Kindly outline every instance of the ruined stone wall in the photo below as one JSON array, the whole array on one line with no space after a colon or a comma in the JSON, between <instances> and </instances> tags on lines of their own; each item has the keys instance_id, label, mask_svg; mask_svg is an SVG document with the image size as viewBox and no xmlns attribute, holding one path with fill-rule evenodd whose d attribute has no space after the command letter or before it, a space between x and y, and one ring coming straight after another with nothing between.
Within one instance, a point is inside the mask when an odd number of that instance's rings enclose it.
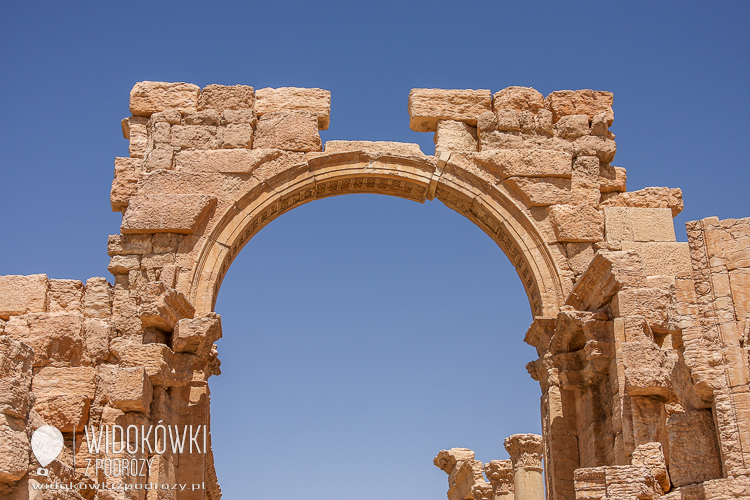
<instances>
[{"instance_id":1,"label":"ruined stone wall","mask_svg":"<svg viewBox=\"0 0 750 500\"><path fill-rule=\"evenodd\" d=\"M411 129L435 134L436 154L424 154L416 144L357 141L320 141L319 132L330 124L330 93L320 89L255 89L251 87L142 82L134 86L122 132L130 142L130 157L116 159L111 195L112 210L122 213L121 233L108 238L112 279L50 280L44 275L0 277L0 436L0 495L8 498L219 499L221 495L210 449L209 377L220 373L215 342L221 335L220 317L213 310L220 283L240 249L262 228L283 213L310 201L340 194L380 193L423 202L438 199L482 228L512 261L526 290L534 320L525 337L540 356L526 367L540 384L543 437L509 437L510 461L475 462L470 450L452 449L439 455L435 463L449 474L449 499L537 500L543 489L553 499L750 498L750 395L748 391L750 220L705 220L688 224L689 243L676 242L672 218L683 209L680 189L650 188L627 192L625 169L614 166L613 95L602 91L557 91L545 97L533 89L512 86L501 91L414 89L408 98ZM134 458L150 461L145 475L127 478L131 490L40 491L34 485L75 482L104 485L124 480L87 474L88 460L117 458L112 450L91 454L83 444L87 426L204 426L207 448L201 453L135 451ZM29 446L35 429L50 424L64 434L65 446L44 477ZM200 484L196 491L146 490L145 484Z\"/></svg>"}]
</instances>

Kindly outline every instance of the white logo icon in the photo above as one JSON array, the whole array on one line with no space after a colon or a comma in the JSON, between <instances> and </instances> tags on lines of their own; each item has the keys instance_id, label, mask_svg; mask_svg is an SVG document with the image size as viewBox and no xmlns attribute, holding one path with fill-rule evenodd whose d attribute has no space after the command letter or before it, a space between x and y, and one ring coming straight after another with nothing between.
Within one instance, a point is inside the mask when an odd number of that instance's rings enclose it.
<instances>
[{"instance_id":1,"label":"white logo icon","mask_svg":"<svg viewBox=\"0 0 750 500\"><path fill-rule=\"evenodd\" d=\"M34 454L42 467L36 472L41 475L48 475L48 471L44 468L58 456L64 447L64 439L62 434L55 426L45 425L38 428L33 434L31 440L31 447Z\"/></svg>"}]
</instances>

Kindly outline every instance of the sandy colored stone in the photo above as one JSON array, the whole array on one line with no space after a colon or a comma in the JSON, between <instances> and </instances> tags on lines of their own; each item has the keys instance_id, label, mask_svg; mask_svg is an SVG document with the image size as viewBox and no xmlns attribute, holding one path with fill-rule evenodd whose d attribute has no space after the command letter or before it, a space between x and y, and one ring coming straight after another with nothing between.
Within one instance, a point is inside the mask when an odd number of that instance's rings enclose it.
<instances>
[{"instance_id":1,"label":"sandy colored stone","mask_svg":"<svg viewBox=\"0 0 750 500\"><path fill-rule=\"evenodd\" d=\"M87 279L85 293L83 299L83 314L88 317L97 318L107 318L111 315L112 293L111 286L105 278L97 277Z\"/></svg>"},{"instance_id":2,"label":"sandy colored stone","mask_svg":"<svg viewBox=\"0 0 750 500\"><path fill-rule=\"evenodd\" d=\"M721 464L715 428L711 411L707 409L674 414L668 418L668 423L670 456L669 473L672 483L677 487L718 478L722 476Z\"/></svg>"},{"instance_id":3,"label":"sandy colored stone","mask_svg":"<svg viewBox=\"0 0 750 500\"><path fill-rule=\"evenodd\" d=\"M614 159L616 152L616 144L614 140L597 136L593 136L585 135L574 140L572 144L574 152L576 156L597 156L603 164L610 164Z\"/></svg>"},{"instance_id":4,"label":"sandy colored stone","mask_svg":"<svg viewBox=\"0 0 750 500\"><path fill-rule=\"evenodd\" d=\"M215 313L208 313L207 315L196 318L183 319L178 322L172 336L172 348L174 352L183 352L192 353L202 356L206 355L210 351L212 344L222 336L221 323L221 319L219 315Z\"/></svg>"},{"instance_id":5,"label":"sandy colored stone","mask_svg":"<svg viewBox=\"0 0 750 500\"><path fill-rule=\"evenodd\" d=\"M519 115L517 111L513 109L497 109L495 113L497 118L497 131L520 131L520 126Z\"/></svg>"},{"instance_id":6,"label":"sandy colored stone","mask_svg":"<svg viewBox=\"0 0 750 500\"><path fill-rule=\"evenodd\" d=\"M134 255L115 255L110 260L107 270L114 275L126 275L131 271L140 269L140 256Z\"/></svg>"},{"instance_id":7,"label":"sandy colored stone","mask_svg":"<svg viewBox=\"0 0 750 500\"><path fill-rule=\"evenodd\" d=\"M611 126L614 116L611 109L613 102L613 95L611 92L587 90L563 90L553 92L545 98L545 108L553 113L553 122L556 123L561 117L571 115L586 115L592 118L600 112L604 112L608 113L608 125Z\"/></svg>"},{"instance_id":8,"label":"sandy colored stone","mask_svg":"<svg viewBox=\"0 0 750 500\"><path fill-rule=\"evenodd\" d=\"M96 370L91 367L82 367L45 367L38 371L34 376L32 384L32 390L37 397L44 397L53 396L61 394L74 395L79 395L90 399L94 398L96 387Z\"/></svg>"},{"instance_id":9,"label":"sandy colored stone","mask_svg":"<svg viewBox=\"0 0 750 500\"><path fill-rule=\"evenodd\" d=\"M410 91L408 108L410 117L410 128L415 131L422 132L433 132L437 130L437 121L442 120L452 120L464 122L471 126L476 126L479 117L483 112L492 111L492 99L490 90L454 90L432 89L413 89Z\"/></svg>"},{"instance_id":10,"label":"sandy colored stone","mask_svg":"<svg viewBox=\"0 0 750 500\"><path fill-rule=\"evenodd\" d=\"M83 329L85 350L89 359L96 361L101 361L106 359L109 355L109 341L112 337L112 328L109 320L93 318L85 318Z\"/></svg>"},{"instance_id":11,"label":"sandy colored stone","mask_svg":"<svg viewBox=\"0 0 750 500\"><path fill-rule=\"evenodd\" d=\"M108 401L123 412L135 412L148 413L153 394L151 382L144 368L139 366L126 368L111 366L99 370L99 385L105 388Z\"/></svg>"},{"instance_id":12,"label":"sandy colored stone","mask_svg":"<svg viewBox=\"0 0 750 500\"><path fill-rule=\"evenodd\" d=\"M91 399L80 395L74 395L62 393L59 394L38 397L34 409L44 420L47 424L56 427L62 432L66 433L75 431L82 432L88 420Z\"/></svg>"},{"instance_id":13,"label":"sandy colored stone","mask_svg":"<svg viewBox=\"0 0 750 500\"><path fill-rule=\"evenodd\" d=\"M622 249L625 251L632 250L638 252L644 265L644 270L648 276L660 276L677 275L681 273L691 272L692 269L688 244L685 242L636 242L622 241Z\"/></svg>"},{"instance_id":14,"label":"sandy colored stone","mask_svg":"<svg viewBox=\"0 0 750 500\"><path fill-rule=\"evenodd\" d=\"M667 470L667 466L661 443L657 442L652 442L637 446L632 455L631 464L637 466L639 465L649 467L654 474L655 478L659 483L663 491L666 492L670 490L671 484Z\"/></svg>"},{"instance_id":15,"label":"sandy colored stone","mask_svg":"<svg viewBox=\"0 0 750 500\"><path fill-rule=\"evenodd\" d=\"M360 151L372 153L380 153L393 154L405 156L423 156L424 154L421 150L419 144L384 141L353 141L335 140L325 142L325 153L332 153L354 151Z\"/></svg>"},{"instance_id":16,"label":"sandy colored stone","mask_svg":"<svg viewBox=\"0 0 750 500\"><path fill-rule=\"evenodd\" d=\"M676 241L673 219L671 210L667 208L651 208L617 207L605 206L602 210L605 216L606 237L607 241L636 242L672 242Z\"/></svg>"},{"instance_id":17,"label":"sandy colored stone","mask_svg":"<svg viewBox=\"0 0 750 500\"><path fill-rule=\"evenodd\" d=\"M517 177L571 177L572 157L567 153L549 150L522 149L518 150L485 151L474 154L452 154L450 161L461 165L464 161L468 161L480 168L488 171L500 178Z\"/></svg>"},{"instance_id":18,"label":"sandy colored stone","mask_svg":"<svg viewBox=\"0 0 750 500\"><path fill-rule=\"evenodd\" d=\"M26 474L29 467L30 449L30 445L23 420L8 416L0 413L0 483L8 483L20 480Z\"/></svg>"},{"instance_id":19,"label":"sandy colored stone","mask_svg":"<svg viewBox=\"0 0 750 500\"><path fill-rule=\"evenodd\" d=\"M509 187L520 194L526 206L531 207L568 204L572 201L571 190L571 179L552 177L509 177L506 181Z\"/></svg>"},{"instance_id":20,"label":"sandy colored stone","mask_svg":"<svg viewBox=\"0 0 750 500\"><path fill-rule=\"evenodd\" d=\"M128 205L131 197L135 195L137 191L137 184L140 177L141 169L141 160L130 158L116 158L115 163L114 178L110 193L111 206L113 211L123 211Z\"/></svg>"},{"instance_id":21,"label":"sandy colored stone","mask_svg":"<svg viewBox=\"0 0 750 500\"><path fill-rule=\"evenodd\" d=\"M280 149L290 151L320 151L322 147L317 124L317 115L306 111L277 111L263 114L258 122L254 142L254 147L260 149Z\"/></svg>"},{"instance_id":22,"label":"sandy colored stone","mask_svg":"<svg viewBox=\"0 0 750 500\"><path fill-rule=\"evenodd\" d=\"M255 96L253 87L242 85L236 85L230 86L211 84L203 88L200 93L197 103L197 110L214 109L220 113L227 109L233 110L244 109L253 109L255 102Z\"/></svg>"},{"instance_id":23,"label":"sandy colored stone","mask_svg":"<svg viewBox=\"0 0 750 500\"><path fill-rule=\"evenodd\" d=\"M544 107L544 98L542 94L536 90L529 87L511 86L497 92L493 95L492 104L494 110L507 109L511 109L521 111L529 111L535 114Z\"/></svg>"},{"instance_id":24,"label":"sandy colored stone","mask_svg":"<svg viewBox=\"0 0 750 500\"><path fill-rule=\"evenodd\" d=\"M252 125L239 123L241 124L229 124L218 128L218 147L224 149L245 148L249 149L252 148L253 142L253 136L254 130Z\"/></svg>"},{"instance_id":25,"label":"sandy colored stone","mask_svg":"<svg viewBox=\"0 0 750 500\"><path fill-rule=\"evenodd\" d=\"M550 217L558 241L565 242L594 242L603 240L604 236L604 217L602 213L592 207L584 205L556 205L551 208Z\"/></svg>"},{"instance_id":26,"label":"sandy colored stone","mask_svg":"<svg viewBox=\"0 0 750 500\"><path fill-rule=\"evenodd\" d=\"M130 93L130 112L136 116L149 116L154 113L172 109L182 112L196 110L200 89L197 85L185 83L174 83L145 81L136 83Z\"/></svg>"},{"instance_id":27,"label":"sandy colored stone","mask_svg":"<svg viewBox=\"0 0 750 500\"><path fill-rule=\"evenodd\" d=\"M157 195L142 195L134 198L125 213L121 227L122 233L150 233L169 232L183 234L193 234L205 215L216 205L216 196L193 194L161 194Z\"/></svg>"},{"instance_id":28,"label":"sandy colored stone","mask_svg":"<svg viewBox=\"0 0 750 500\"><path fill-rule=\"evenodd\" d=\"M678 188L654 187L648 187L641 190L621 193L613 193L601 202L601 207L630 207L653 208L670 208L672 212L673 217L677 216L683 209L682 191Z\"/></svg>"},{"instance_id":29,"label":"sandy colored stone","mask_svg":"<svg viewBox=\"0 0 750 500\"><path fill-rule=\"evenodd\" d=\"M555 133L559 136L568 139L574 139L585 135L589 135L590 131L589 124L589 117L586 115L582 115L570 115L561 117L554 126Z\"/></svg>"},{"instance_id":30,"label":"sandy colored stone","mask_svg":"<svg viewBox=\"0 0 750 500\"><path fill-rule=\"evenodd\" d=\"M608 466L576 469L574 477L576 494L576 500L629 500L633 499L646 500L656 500L661 497L662 491L650 468L644 466L629 465L625 466Z\"/></svg>"},{"instance_id":31,"label":"sandy colored stone","mask_svg":"<svg viewBox=\"0 0 750 500\"><path fill-rule=\"evenodd\" d=\"M175 148L180 149L216 149L218 146L217 131L217 127L212 125L174 125L172 129L171 145Z\"/></svg>"},{"instance_id":32,"label":"sandy colored stone","mask_svg":"<svg viewBox=\"0 0 750 500\"><path fill-rule=\"evenodd\" d=\"M652 328L666 329L668 320L667 314L668 312L667 308L670 300L669 291L659 288L644 288L630 288L619 290L612 302L613 313L619 316L643 316Z\"/></svg>"},{"instance_id":33,"label":"sandy colored stone","mask_svg":"<svg viewBox=\"0 0 750 500\"><path fill-rule=\"evenodd\" d=\"M251 125L254 129L257 122L257 116L254 109L239 109L235 110L225 109L220 116L220 125L239 124L244 124Z\"/></svg>"},{"instance_id":34,"label":"sandy colored stone","mask_svg":"<svg viewBox=\"0 0 750 500\"><path fill-rule=\"evenodd\" d=\"M35 275L12 275L0 276L0 319L7 319L11 316L15 316L37 312L44 312L46 307L48 288L48 277L44 274L37 274Z\"/></svg>"},{"instance_id":35,"label":"sandy colored stone","mask_svg":"<svg viewBox=\"0 0 750 500\"><path fill-rule=\"evenodd\" d=\"M143 117L134 116L125 119L123 122L123 127L126 137L129 141L129 156L132 158L143 158L148 146L148 134L147 127L148 119Z\"/></svg>"},{"instance_id":36,"label":"sandy colored stone","mask_svg":"<svg viewBox=\"0 0 750 500\"><path fill-rule=\"evenodd\" d=\"M139 344L130 342L122 337L111 341L111 349L120 358L120 366L124 368L139 367L144 368L153 386L170 387L186 386L192 378L191 367L197 356L185 353L175 353L167 346L163 344Z\"/></svg>"},{"instance_id":37,"label":"sandy colored stone","mask_svg":"<svg viewBox=\"0 0 750 500\"><path fill-rule=\"evenodd\" d=\"M29 346L21 342L13 340L6 336L0 336L0 412L15 418L25 419L29 409L32 374L33 352Z\"/></svg>"},{"instance_id":38,"label":"sandy colored stone","mask_svg":"<svg viewBox=\"0 0 750 500\"><path fill-rule=\"evenodd\" d=\"M50 365L59 366L78 365L84 358L84 348L82 334L83 316L78 314L60 313L34 313L23 316L13 317L6 325L6 334L11 338L28 344L34 351L34 366L38 367Z\"/></svg>"},{"instance_id":39,"label":"sandy colored stone","mask_svg":"<svg viewBox=\"0 0 750 500\"><path fill-rule=\"evenodd\" d=\"M292 111L304 111L317 115L319 130L327 130L330 122L331 92L326 90L314 88L281 87L283 88L265 88L257 91L255 109L259 117L268 113Z\"/></svg>"},{"instance_id":40,"label":"sandy colored stone","mask_svg":"<svg viewBox=\"0 0 750 500\"><path fill-rule=\"evenodd\" d=\"M477 137L476 128L459 121L447 120L440 120L437 124L437 130L434 136L435 147L436 151L477 151Z\"/></svg>"},{"instance_id":41,"label":"sandy colored stone","mask_svg":"<svg viewBox=\"0 0 750 500\"><path fill-rule=\"evenodd\" d=\"M48 312L67 312L82 313L82 301L84 289L83 283L77 280L59 280L53 279L49 280L48 299Z\"/></svg>"},{"instance_id":42,"label":"sandy colored stone","mask_svg":"<svg viewBox=\"0 0 750 500\"><path fill-rule=\"evenodd\" d=\"M601 193L626 192L627 170L621 167L616 167L608 165L601 165L600 170L599 182Z\"/></svg>"},{"instance_id":43,"label":"sandy colored stone","mask_svg":"<svg viewBox=\"0 0 750 500\"><path fill-rule=\"evenodd\" d=\"M194 308L183 294L168 287L163 282L153 282L147 284L141 296L141 302L139 308L139 316L144 327L155 327L167 331L173 331L181 319L192 318L195 312Z\"/></svg>"}]
</instances>

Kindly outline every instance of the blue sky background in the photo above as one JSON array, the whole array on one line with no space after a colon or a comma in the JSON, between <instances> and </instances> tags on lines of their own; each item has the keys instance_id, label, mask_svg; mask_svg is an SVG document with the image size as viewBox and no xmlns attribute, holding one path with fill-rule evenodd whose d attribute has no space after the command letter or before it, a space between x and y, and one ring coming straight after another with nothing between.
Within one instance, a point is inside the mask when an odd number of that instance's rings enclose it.
<instances>
[{"instance_id":1,"label":"blue sky background","mask_svg":"<svg viewBox=\"0 0 750 500\"><path fill-rule=\"evenodd\" d=\"M685 241L684 222L709 216L750 217L747 198L750 95L750 3L746 2L137 2L4 2L0 21L0 228L0 275L45 272L56 279L107 276L106 235L117 233L121 218L108 207L114 156L128 156L119 121L128 114L128 93L136 81L149 80L251 85L255 88L289 86L328 88L332 93L331 125L321 138L418 142L425 153L433 153L432 134L414 133L408 129L407 95L415 87L500 89L512 85L532 86L546 95L553 90L589 88L613 91L618 152L614 164L628 169L628 190L652 186L682 187L686 209L676 220L678 239ZM447 477L430 463L441 448L465 446L476 450L478 459L506 458L502 438L516 432L539 432L539 388L522 367L536 355L521 339L532 317L520 283L503 252L473 224L435 200L425 205L371 194L320 200L280 217L247 245L225 279L217 305L225 327L219 350L224 374L212 380L213 438L220 482L227 498L327 499L444 498Z\"/></svg>"}]
</instances>

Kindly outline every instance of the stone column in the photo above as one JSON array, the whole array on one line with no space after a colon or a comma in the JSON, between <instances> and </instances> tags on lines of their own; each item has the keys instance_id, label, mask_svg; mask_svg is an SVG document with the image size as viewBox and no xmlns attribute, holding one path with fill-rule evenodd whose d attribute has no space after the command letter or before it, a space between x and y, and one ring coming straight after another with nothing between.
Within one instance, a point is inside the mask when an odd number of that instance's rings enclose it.
<instances>
[{"instance_id":1,"label":"stone column","mask_svg":"<svg viewBox=\"0 0 750 500\"><path fill-rule=\"evenodd\" d=\"M510 456L514 471L514 494L515 500L544 500L544 483L542 463L543 451L543 441L542 436L533 434L515 434L505 439L504 444Z\"/></svg>"},{"instance_id":2,"label":"stone column","mask_svg":"<svg viewBox=\"0 0 750 500\"><path fill-rule=\"evenodd\" d=\"M493 460L485 465L484 471L487 478L491 484L495 495L495 500L514 500L514 475L513 466L510 460Z\"/></svg>"}]
</instances>

